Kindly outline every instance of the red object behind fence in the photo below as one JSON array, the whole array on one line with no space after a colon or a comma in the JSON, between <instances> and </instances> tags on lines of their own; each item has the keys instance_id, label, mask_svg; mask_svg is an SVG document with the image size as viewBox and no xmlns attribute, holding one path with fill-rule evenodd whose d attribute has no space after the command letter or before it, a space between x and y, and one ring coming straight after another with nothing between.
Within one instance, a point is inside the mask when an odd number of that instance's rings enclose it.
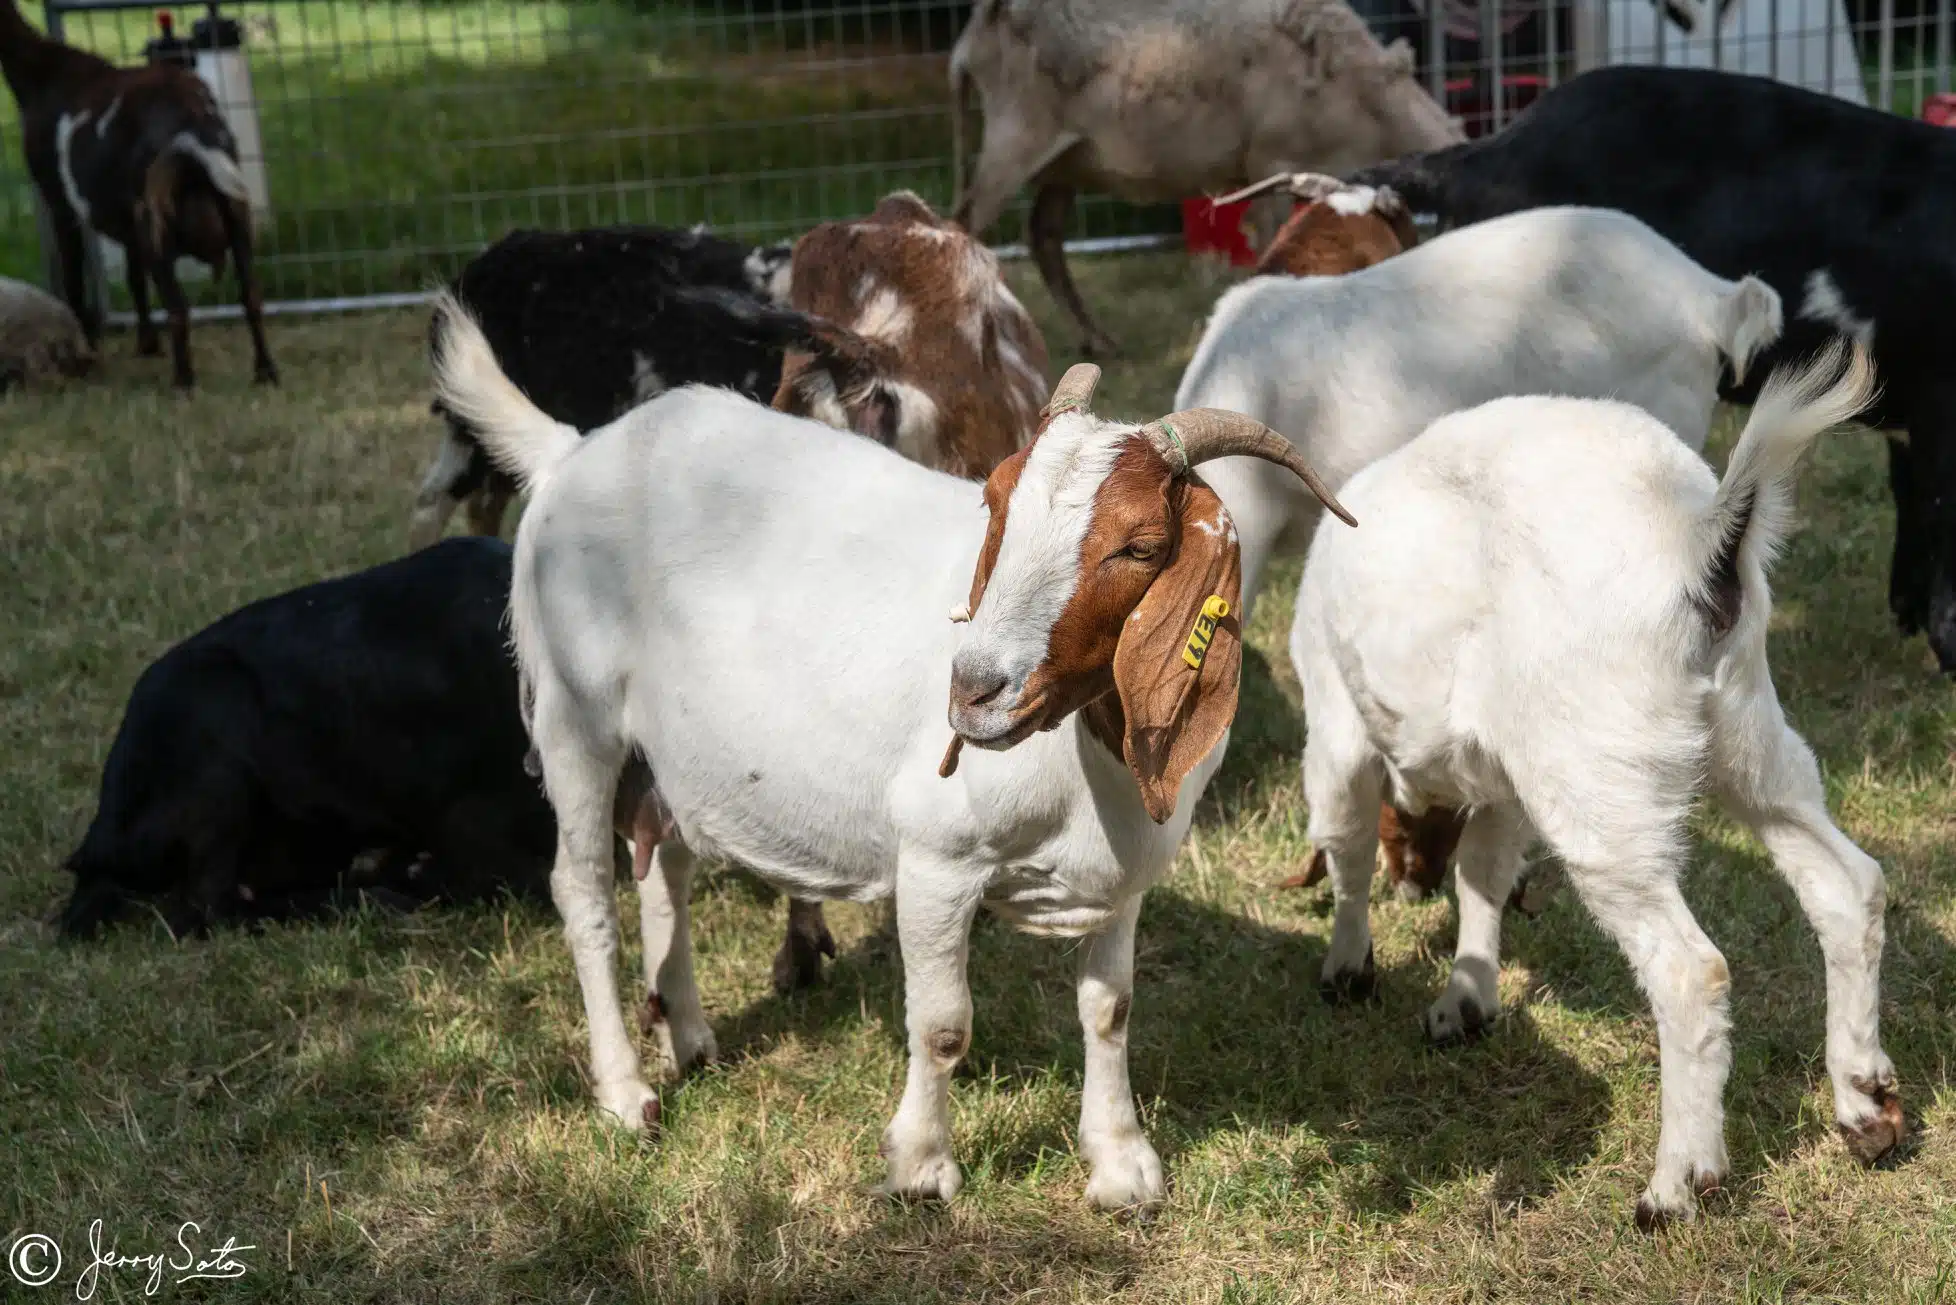
<instances>
[{"instance_id":1,"label":"red object behind fence","mask_svg":"<svg viewBox=\"0 0 1956 1305\"><path fill-rule=\"evenodd\" d=\"M1947 127L1956 126L1956 94L1948 93L1937 93L1929 96L1924 104L1921 115L1923 120L1933 125Z\"/></svg>"},{"instance_id":2,"label":"red object behind fence","mask_svg":"<svg viewBox=\"0 0 1956 1305\"><path fill-rule=\"evenodd\" d=\"M1256 256L1240 226L1250 201L1243 201L1219 207L1206 197L1194 197L1181 202L1186 247L1190 253L1216 253L1225 256L1232 266L1254 266Z\"/></svg>"},{"instance_id":3,"label":"red object behind fence","mask_svg":"<svg viewBox=\"0 0 1956 1305\"><path fill-rule=\"evenodd\" d=\"M1492 126L1492 109L1475 78L1468 77L1449 80L1445 84L1447 111L1461 117L1466 134L1471 138L1486 134ZM1512 121L1515 116L1549 89L1546 78L1534 75L1512 75L1502 77L1503 125Z\"/></svg>"}]
</instances>

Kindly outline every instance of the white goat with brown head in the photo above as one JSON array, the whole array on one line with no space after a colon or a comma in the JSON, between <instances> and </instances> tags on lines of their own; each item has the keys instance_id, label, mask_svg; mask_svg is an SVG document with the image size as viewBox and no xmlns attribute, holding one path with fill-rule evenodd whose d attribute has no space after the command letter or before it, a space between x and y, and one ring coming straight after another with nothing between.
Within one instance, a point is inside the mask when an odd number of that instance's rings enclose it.
<instances>
[{"instance_id":1,"label":"white goat with brown head","mask_svg":"<svg viewBox=\"0 0 1956 1305\"><path fill-rule=\"evenodd\" d=\"M1056 389L1042 436L1000 466L984 487L912 464L869 442L702 387L670 391L583 440L527 403L457 309L437 378L442 403L469 418L491 452L533 495L517 535L511 625L561 847L551 881L583 987L599 1103L632 1128L658 1110L620 1011L611 858L613 798L628 757L643 756L670 820L641 887L649 1027L668 1073L716 1053L689 964L689 886L696 854L732 858L804 898L893 899L904 968L910 1061L904 1097L883 1138L890 1192L950 1198L963 1182L950 1148L949 1082L972 1033L966 961L971 920L982 905L1035 932L1082 937L1079 1006L1087 1048L1079 1144L1093 1171L1088 1198L1106 1209L1157 1202L1165 1192L1159 1160L1140 1129L1125 1069L1135 923L1142 891L1169 868L1233 717L1240 665L1237 533L1192 466L1233 453L1277 460L1331 499L1282 438L1238 414L1196 410L1142 426L1096 419L1086 408L1096 371L1076 368ZM974 510L984 503L992 519L981 541ZM972 613L964 625L944 619L955 602ZM953 745L945 753L946 671Z\"/></svg>"}]
</instances>

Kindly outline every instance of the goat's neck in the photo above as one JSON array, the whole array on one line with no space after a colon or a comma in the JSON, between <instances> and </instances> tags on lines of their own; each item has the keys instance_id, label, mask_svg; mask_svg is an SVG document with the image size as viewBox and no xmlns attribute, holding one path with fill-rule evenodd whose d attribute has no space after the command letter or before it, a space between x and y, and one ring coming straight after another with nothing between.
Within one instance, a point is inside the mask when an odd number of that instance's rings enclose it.
<instances>
[{"instance_id":1,"label":"goat's neck","mask_svg":"<svg viewBox=\"0 0 1956 1305\"><path fill-rule=\"evenodd\" d=\"M107 62L47 38L26 21L15 0L0 0L0 71L17 101L23 109L62 82L98 65L103 71L112 68Z\"/></svg>"}]
</instances>

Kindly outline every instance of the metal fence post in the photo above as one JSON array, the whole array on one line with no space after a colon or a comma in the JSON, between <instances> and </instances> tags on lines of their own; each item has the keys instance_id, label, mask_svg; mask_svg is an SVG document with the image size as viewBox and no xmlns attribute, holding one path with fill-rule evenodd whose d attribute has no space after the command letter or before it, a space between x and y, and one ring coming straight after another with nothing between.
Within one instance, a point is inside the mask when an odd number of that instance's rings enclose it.
<instances>
[{"instance_id":1,"label":"metal fence post","mask_svg":"<svg viewBox=\"0 0 1956 1305\"><path fill-rule=\"evenodd\" d=\"M1936 59L1937 65L1936 84L1938 92L1948 92L1950 77L1951 0L1938 0L1936 24Z\"/></svg>"}]
</instances>

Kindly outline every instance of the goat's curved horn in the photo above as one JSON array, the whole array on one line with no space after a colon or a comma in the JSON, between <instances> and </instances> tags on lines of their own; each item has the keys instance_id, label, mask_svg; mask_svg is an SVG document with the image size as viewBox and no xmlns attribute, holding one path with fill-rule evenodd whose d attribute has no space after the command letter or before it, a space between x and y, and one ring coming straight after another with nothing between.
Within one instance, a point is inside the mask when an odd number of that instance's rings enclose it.
<instances>
[{"instance_id":1,"label":"goat's curved horn","mask_svg":"<svg viewBox=\"0 0 1956 1305\"><path fill-rule=\"evenodd\" d=\"M1055 387L1041 414L1042 422L1067 411L1088 409L1102 373L1099 367L1090 363L1080 363L1071 366Z\"/></svg>"},{"instance_id":2,"label":"goat's curved horn","mask_svg":"<svg viewBox=\"0 0 1956 1305\"><path fill-rule=\"evenodd\" d=\"M1305 461L1301 453L1283 436L1247 415L1214 408L1197 408L1169 414L1143 429L1147 436L1172 464L1179 464L1178 474L1202 462L1226 456L1251 456L1281 465L1295 474L1329 510L1349 525L1356 526L1356 521Z\"/></svg>"},{"instance_id":3,"label":"goat's curved horn","mask_svg":"<svg viewBox=\"0 0 1956 1305\"><path fill-rule=\"evenodd\" d=\"M1277 173L1258 182L1222 196L1212 198L1210 202L1219 207L1257 197L1270 191L1288 186L1292 180L1292 175L1287 173Z\"/></svg>"},{"instance_id":4,"label":"goat's curved horn","mask_svg":"<svg viewBox=\"0 0 1956 1305\"><path fill-rule=\"evenodd\" d=\"M1410 216L1405 200L1396 190L1386 185L1375 188L1373 211L1388 220Z\"/></svg>"}]
</instances>

